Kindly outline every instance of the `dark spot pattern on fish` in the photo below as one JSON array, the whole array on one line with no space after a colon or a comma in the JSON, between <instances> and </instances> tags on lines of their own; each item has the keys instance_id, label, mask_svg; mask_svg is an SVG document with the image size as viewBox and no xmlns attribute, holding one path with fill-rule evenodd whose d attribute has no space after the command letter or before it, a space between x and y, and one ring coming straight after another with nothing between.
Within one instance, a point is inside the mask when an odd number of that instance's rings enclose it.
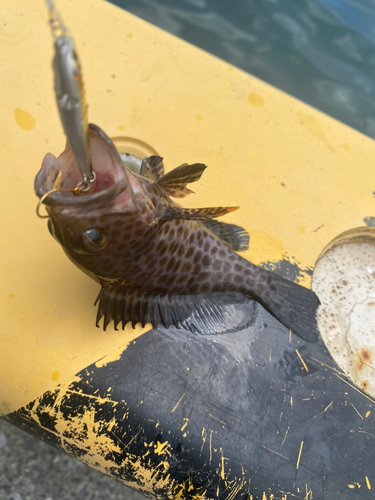
<instances>
[{"instance_id":1,"label":"dark spot pattern on fish","mask_svg":"<svg viewBox=\"0 0 375 500\"><path fill-rule=\"evenodd\" d=\"M238 226L213 220L239 207L190 209L180 208L169 196L184 197L192 192L185 185L199 179L205 168L203 164L182 165L164 175L161 157L145 158L141 170L145 175L137 175L124 166L112 143L98 127L90 125L90 144L93 167L97 177L92 193L65 200L63 192L50 194L45 201L52 225L54 237L60 242L73 261L98 277L103 287L99 300L98 320L104 318L104 329L112 321L125 325L127 321L144 323L150 319L154 325L186 325L184 315L206 298L211 307L220 308L226 294L231 297L247 296L259 302L282 323L306 340L317 342L316 311L319 301L313 292L264 269L258 268L234 251L248 249L249 237L245 230ZM68 146L65 152L56 160L60 173L61 188L69 188L74 182L77 168ZM47 163L43 165L34 185L39 198L49 189L46 182L49 172ZM95 234L95 241L88 239L86 234ZM95 233L84 233L91 230Z\"/></svg>"}]
</instances>

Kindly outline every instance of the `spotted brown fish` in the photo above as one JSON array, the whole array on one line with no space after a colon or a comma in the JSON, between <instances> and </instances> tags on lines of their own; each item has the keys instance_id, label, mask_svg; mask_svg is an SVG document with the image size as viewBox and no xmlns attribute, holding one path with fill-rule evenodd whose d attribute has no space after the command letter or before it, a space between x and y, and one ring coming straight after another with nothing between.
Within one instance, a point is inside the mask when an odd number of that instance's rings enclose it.
<instances>
[{"instance_id":1,"label":"spotted brown fish","mask_svg":"<svg viewBox=\"0 0 375 500\"><path fill-rule=\"evenodd\" d=\"M135 173L125 166L111 140L96 126L90 125L89 132L91 159L96 178L89 192L78 196L73 192L80 179L79 169L69 145L57 159L48 153L35 180L35 191L39 198L45 197L44 201L49 217L48 223L50 231L72 261L102 285L98 298L97 325L104 316L103 328L113 321L116 327L121 322L123 327L129 322L135 323L181 327L189 314L198 311L203 324L225 321L222 311L226 303L246 297L253 299L261 304L282 323L304 339L315 342L318 338L315 315L319 300L313 292L249 262L235 252L247 249L249 240L246 230L234 225L213 220L238 207L191 209L183 209L172 201L171 197L181 198L191 193L186 185L199 179L207 166L200 164L184 164L165 174L161 158L156 156L143 160L139 173Z\"/></svg>"}]
</instances>

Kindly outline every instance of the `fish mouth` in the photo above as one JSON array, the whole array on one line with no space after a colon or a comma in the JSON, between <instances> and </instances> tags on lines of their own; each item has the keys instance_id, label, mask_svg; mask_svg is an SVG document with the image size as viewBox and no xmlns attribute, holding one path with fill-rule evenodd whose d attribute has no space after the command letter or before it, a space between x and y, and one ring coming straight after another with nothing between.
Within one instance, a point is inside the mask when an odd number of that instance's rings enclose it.
<instances>
[{"instance_id":1,"label":"fish mouth","mask_svg":"<svg viewBox=\"0 0 375 500\"><path fill-rule=\"evenodd\" d=\"M58 158L49 153L44 158L42 166L35 179L34 187L36 195L40 198L44 197L43 204L50 206L86 206L94 203L110 201L126 190L129 185L128 175L119 154L111 140L100 128L93 124L89 124L89 145L92 165L96 178L90 185L90 190L86 193L80 193L75 189L83 179L75 158L68 142L64 151Z\"/></svg>"}]
</instances>

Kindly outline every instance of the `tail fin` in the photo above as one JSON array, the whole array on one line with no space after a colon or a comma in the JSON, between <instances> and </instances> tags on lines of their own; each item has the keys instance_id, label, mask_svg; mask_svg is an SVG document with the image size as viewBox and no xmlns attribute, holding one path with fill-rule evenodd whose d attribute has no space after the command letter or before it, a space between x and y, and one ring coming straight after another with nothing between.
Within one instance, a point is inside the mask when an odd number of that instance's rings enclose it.
<instances>
[{"instance_id":1,"label":"tail fin","mask_svg":"<svg viewBox=\"0 0 375 500\"><path fill-rule=\"evenodd\" d=\"M271 272L267 271L267 285L265 291L262 293L261 302L264 307L283 324L304 340L314 343L318 342L319 338L316 317L317 309L320 303L318 297L313 291L281 277Z\"/></svg>"}]
</instances>

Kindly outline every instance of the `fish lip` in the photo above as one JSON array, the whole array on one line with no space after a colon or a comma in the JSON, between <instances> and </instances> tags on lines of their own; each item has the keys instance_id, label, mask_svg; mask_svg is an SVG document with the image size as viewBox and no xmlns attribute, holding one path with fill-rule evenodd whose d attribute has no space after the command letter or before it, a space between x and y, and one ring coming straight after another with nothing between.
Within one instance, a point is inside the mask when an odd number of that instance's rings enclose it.
<instances>
[{"instance_id":1,"label":"fish lip","mask_svg":"<svg viewBox=\"0 0 375 500\"><path fill-rule=\"evenodd\" d=\"M48 206L55 207L60 206L65 207L70 206L81 207L99 203L111 201L128 188L129 184L129 180L118 152L110 138L97 126L90 123L89 128L90 137L99 138L108 149L109 153L113 156L115 163L121 167L123 174L122 178L118 180L108 188L103 189L96 193L80 195L75 194L72 190L59 190L53 191L54 184L60 172L58 165L58 161L60 157L56 158L49 153L45 156L42 166L35 179L34 185L35 193L40 199L45 196L43 203Z\"/></svg>"}]
</instances>

